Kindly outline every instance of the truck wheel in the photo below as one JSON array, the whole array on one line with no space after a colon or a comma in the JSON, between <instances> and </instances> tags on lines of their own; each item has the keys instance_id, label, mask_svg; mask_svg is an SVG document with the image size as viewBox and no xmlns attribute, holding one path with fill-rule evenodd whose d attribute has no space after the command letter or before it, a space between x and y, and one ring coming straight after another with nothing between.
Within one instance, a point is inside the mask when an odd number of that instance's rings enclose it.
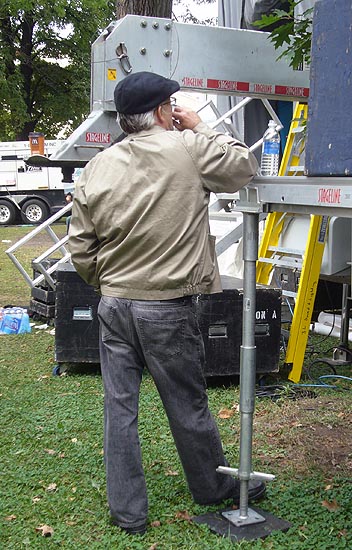
<instances>
[{"instance_id":1,"label":"truck wheel","mask_svg":"<svg viewBox=\"0 0 352 550\"><path fill-rule=\"evenodd\" d=\"M16 219L16 208L11 202L3 200L0 200L0 225L10 225L14 223Z\"/></svg>"},{"instance_id":2,"label":"truck wheel","mask_svg":"<svg viewBox=\"0 0 352 550\"><path fill-rule=\"evenodd\" d=\"M42 201L38 199L30 199L23 204L21 208L21 214L22 220L26 223L35 224L39 224L45 221L49 216L49 210L46 204Z\"/></svg>"}]
</instances>

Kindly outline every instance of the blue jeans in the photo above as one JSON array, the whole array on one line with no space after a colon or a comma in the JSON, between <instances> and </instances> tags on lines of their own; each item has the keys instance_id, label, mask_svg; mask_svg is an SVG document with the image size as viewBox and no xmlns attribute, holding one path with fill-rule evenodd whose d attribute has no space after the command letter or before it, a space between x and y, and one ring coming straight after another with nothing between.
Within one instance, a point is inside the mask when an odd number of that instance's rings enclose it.
<instances>
[{"instance_id":1,"label":"blue jeans","mask_svg":"<svg viewBox=\"0 0 352 550\"><path fill-rule=\"evenodd\" d=\"M218 465L227 465L216 424L209 410L204 377L202 368L204 361L204 348L191 297L162 301L143 301L109 297L102 297L98 310L101 331L100 346L101 367L105 393L105 426L104 443L108 499L111 516L116 524L122 527L135 527L146 523L148 510L147 495L138 432L138 409L139 393L143 370L145 365L153 378L163 403L174 439L190 490L195 501L200 504L215 503L230 497L234 490L235 482L233 478L215 472Z\"/></svg>"}]
</instances>

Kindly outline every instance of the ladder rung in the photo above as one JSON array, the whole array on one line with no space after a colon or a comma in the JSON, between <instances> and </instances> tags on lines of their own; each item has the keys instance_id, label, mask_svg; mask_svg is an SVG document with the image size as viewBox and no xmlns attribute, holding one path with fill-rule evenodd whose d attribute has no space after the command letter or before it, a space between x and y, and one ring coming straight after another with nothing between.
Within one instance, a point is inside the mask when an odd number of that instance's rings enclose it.
<instances>
[{"instance_id":1,"label":"ladder rung","mask_svg":"<svg viewBox=\"0 0 352 550\"><path fill-rule=\"evenodd\" d=\"M300 249L294 249L282 247L274 246L269 246L268 249L269 251L281 253L282 254L286 254L297 255L302 257L304 253L304 251Z\"/></svg>"},{"instance_id":2,"label":"ladder rung","mask_svg":"<svg viewBox=\"0 0 352 550\"><path fill-rule=\"evenodd\" d=\"M273 257L274 258L259 258L258 261L264 263L272 264L276 266L281 266L293 269L300 269L302 266L302 261L298 260L293 263Z\"/></svg>"}]
</instances>

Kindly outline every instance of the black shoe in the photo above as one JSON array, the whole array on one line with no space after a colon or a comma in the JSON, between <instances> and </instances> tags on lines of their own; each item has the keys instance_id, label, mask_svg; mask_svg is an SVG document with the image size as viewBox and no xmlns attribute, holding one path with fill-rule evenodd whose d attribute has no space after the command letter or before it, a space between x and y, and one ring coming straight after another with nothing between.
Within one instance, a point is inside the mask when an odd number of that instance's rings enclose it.
<instances>
[{"instance_id":1,"label":"black shoe","mask_svg":"<svg viewBox=\"0 0 352 550\"><path fill-rule=\"evenodd\" d=\"M141 536L145 534L147 529L145 523L138 526L124 527L120 526L112 517L111 519L111 523L116 526L117 526L123 531L131 535L139 535Z\"/></svg>"},{"instance_id":2,"label":"black shoe","mask_svg":"<svg viewBox=\"0 0 352 550\"><path fill-rule=\"evenodd\" d=\"M248 501L255 501L260 499L264 496L266 492L266 488L265 484L261 481L257 480L249 480L248 487ZM239 504L240 500L240 482L237 481L236 486L233 497L232 496L234 504Z\"/></svg>"},{"instance_id":3,"label":"black shoe","mask_svg":"<svg viewBox=\"0 0 352 550\"><path fill-rule=\"evenodd\" d=\"M141 536L145 534L146 532L146 526L144 523L143 525L135 527L120 527L122 530L131 535L139 535Z\"/></svg>"}]
</instances>

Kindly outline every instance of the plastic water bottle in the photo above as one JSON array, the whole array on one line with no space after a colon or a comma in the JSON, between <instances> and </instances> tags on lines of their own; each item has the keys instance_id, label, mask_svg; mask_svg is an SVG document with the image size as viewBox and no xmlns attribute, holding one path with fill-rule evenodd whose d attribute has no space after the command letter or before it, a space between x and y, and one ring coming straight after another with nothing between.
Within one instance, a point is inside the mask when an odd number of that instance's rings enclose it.
<instances>
[{"instance_id":1,"label":"plastic water bottle","mask_svg":"<svg viewBox=\"0 0 352 550\"><path fill-rule=\"evenodd\" d=\"M16 316L15 311L13 308L5 308L2 323L1 332L4 334L17 334L19 330L20 326L20 319Z\"/></svg>"},{"instance_id":2,"label":"plastic water bottle","mask_svg":"<svg viewBox=\"0 0 352 550\"><path fill-rule=\"evenodd\" d=\"M29 317L27 310L28 309L22 309L22 314L20 328L18 333L20 334L29 333L31 332L31 329Z\"/></svg>"},{"instance_id":3,"label":"plastic water bottle","mask_svg":"<svg viewBox=\"0 0 352 550\"><path fill-rule=\"evenodd\" d=\"M263 138L261 160L261 176L278 176L279 166L280 142L280 136L276 129L276 124L274 120L269 120L268 127L264 134Z\"/></svg>"},{"instance_id":4,"label":"plastic water bottle","mask_svg":"<svg viewBox=\"0 0 352 550\"><path fill-rule=\"evenodd\" d=\"M0 334L21 334L31 332L29 317L26 309L20 308L1 308L0 316L1 320L0 329Z\"/></svg>"}]
</instances>

